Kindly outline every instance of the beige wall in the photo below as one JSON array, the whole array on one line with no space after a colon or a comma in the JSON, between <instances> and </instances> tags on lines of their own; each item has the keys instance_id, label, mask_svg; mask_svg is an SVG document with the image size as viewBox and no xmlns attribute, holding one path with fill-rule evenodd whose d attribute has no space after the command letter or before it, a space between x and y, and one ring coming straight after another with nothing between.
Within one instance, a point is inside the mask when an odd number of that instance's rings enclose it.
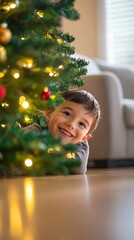
<instances>
[{"instance_id":1,"label":"beige wall","mask_svg":"<svg viewBox=\"0 0 134 240\"><path fill-rule=\"evenodd\" d=\"M66 20L68 19L63 19L62 31L67 32L75 37L75 40L72 45L75 47L75 52L79 53L92 57L97 57L98 53L97 55L97 0L75 0L75 8L80 14L80 19L76 21Z\"/></svg>"}]
</instances>

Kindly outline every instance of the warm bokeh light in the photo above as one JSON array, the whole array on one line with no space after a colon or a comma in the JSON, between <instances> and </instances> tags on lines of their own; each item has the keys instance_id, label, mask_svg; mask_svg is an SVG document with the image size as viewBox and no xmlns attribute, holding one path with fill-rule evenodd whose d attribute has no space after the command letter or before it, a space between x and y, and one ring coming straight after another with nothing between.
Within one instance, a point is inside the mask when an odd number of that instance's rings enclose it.
<instances>
[{"instance_id":1,"label":"warm bokeh light","mask_svg":"<svg viewBox=\"0 0 134 240\"><path fill-rule=\"evenodd\" d=\"M27 116L24 117L26 118L24 118L26 122L27 123L32 120Z\"/></svg>"},{"instance_id":2,"label":"warm bokeh light","mask_svg":"<svg viewBox=\"0 0 134 240\"><path fill-rule=\"evenodd\" d=\"M28 58L23 58L18 61L18 66L21 67L27 68L30 69L32 68L34 63L33 60L34 59Z\"/></svg>"},{"instance_id":3,"label":"warm bokeh light","mask_svg":"<svg viewBox=\"0 0 134 240\"><path fill-rule=\"evenodd\" d=\"M38 11L36 12L37 16L39 16L41 19L44 15L43 11Z\"/></svg>"},{"instance_id":4,"label":"warm bokeh light","mask_svg":"<svg viewBox=\"0 0 134 240\"><path fill-rule=\"evenodd\" d=\"M63 67L63 65L59 65L59 67L57 68L62 69Z\"/></svg>"},{"instance_id":5,"label":"warm bokeh light","mask_svg":"<svg viewBox=\"0 0 134 240\"><path fill-rule=\"evenodd\" d=\"M50 75L49 76L51 77L55 74L52 72L48 74Z\"/></svg>"},{"instance_id":6,"label":"warm bokeh light","mask_svg":"<svg viewBox=\"0 0 134 240\"><path fill-rule=\"evenodd\" d=\"M21 96L19 99L19 104L21 105L24 104L22 103L26 101L26 100L25 96Z\"/></svg>"},{"instance_id":7,"label":"warm bokeh light","mask_svg":"<svg viewBox=\"0 0 134 240\"><path fill-rule=\"evenodd\" d=\"M5 124L1 124L1 127L4 128L7 126Z\"/></svg>"},{"instance_id":8,"label":"warm bokeh light","mask_svg":"<svg viewBox=\"0 0 134 240\"><path fill-rule=\"evenodd\" d=\"M3 78L5 74L2 72L0 72L0 78Z\"/></svg>"},{"instance_id":9,"label":"warm bokeh light","mask_svg":"<svg viewBox=\"0 0 134 240\"><path fill-rule=\"evenodd\" d=\"M52 148L48 148L47 152L50 153L54 151L54 149Z\"/></svg>"},{"instance_id":10,"label":"warm bokeh light","mask_svg":"<svg viewBox=\"0 0 134 240\"><path fill-rule=\"evenodd\" d=\"M26 210L29 217L33 217L32 216L34 209L34 188L33 181L31 179L27 178L25 178L24 182L24 186L25 200Z\"/></svg>"},{"instance_id":11,"label":"warm bokeh light","mask_svg":"<svg viewBox=\"0 0 134 240\"><path fill-rule=\"evenodd\" d=\"M11 9L14 9L16 6L15 2L14 4L13 2L10 6Z\"/></svg>"},{"instance_id":12,"label":"warm bokeh light","mask_svg":"<svg viewBox=\"0 0 134 240\"><path fill-rule=\"evenodd\" d=\"M31 159L27 159L25 160L25 164L27 167L31 167L33 163Z\"/></svg>"},{"instance_id":13,"label":"warm bokeh light","mask_svg":"<svg viewBox=\"0 0 134 240\"><path fill-rule=\"evenodd\" d=\"M51 99L53 100L57 97L55 95L51 95L50 98Z\"/></svg>"},{"instance_id":14,"label":"warm bokeh light","mask_svg":"<svg viewBox=\"0 0 134 240\"><path fill-rule=\"evenodd\" d=\"M49 88L48 90L48 87L45 87L44 90L44 92L48 92Z\"/></svg>"},{"instance_id":15,"label":"warm bokeh light","mask_svg":"<svg viewBox=\"0 0 134 240\"><path fill-rule=\"evenodd\" d=\"M18 239L20 237L22 237L23 230L22 229L22 221L19 202L17 191L16 193L15 189L11 188L9 192L9 214L10 212L9 217L10 229L10 233L11 235L14 239ZM16 238L17 236L18 238Z\"/></svg>"},{"instance_id":16,"label":"warm bokeh light","mask_svg":"<svg viewBox=\"0 0 134 240\"><path fill-rule=\"evenodd\" d=\"M68 158L74 158L75 160L75 153L67 153L66 156Z\"/></svg>"},{"instance_id":17,"label":"warm bokeh light","mask_svg":"<svg viewBox=\"0 0 134 240\"><path fill-rule=\"evenodd\" d=\"M22 104L22 107L26 109L29 107L29 103L26 101L25 100Z\"/></svg>"},{"instance_id":18,"label":"warm bokeh light","mask_svg":"<svg viewBox=\"0 0 134 240\"><path fill-rule=\"evenodd\" d=\"M21 76L20 75L17 71L16 73L13 74L15 75L13 75L15 79L17 79Z\"/></svg>"},{"instance_id":19,"label":"warm bokeh light","mask_svg":"<svg viewBox=\"0 0 134 240\"><path fill-rule=\"evenodd\" d=\"M62 44L62 40L58 38L57 41L59 44Z\"/></svg>"},{"instance_id":20,"label":"warm bokeh light","mask_svg":"<svg viewBox=\"0 0 134 240\"><path fill-rule=\"evenodd\" d=\"M9 104L7 102L3 102L5 103L2 103L2 107L9 107Z\"/></svg>"}]
</instances>

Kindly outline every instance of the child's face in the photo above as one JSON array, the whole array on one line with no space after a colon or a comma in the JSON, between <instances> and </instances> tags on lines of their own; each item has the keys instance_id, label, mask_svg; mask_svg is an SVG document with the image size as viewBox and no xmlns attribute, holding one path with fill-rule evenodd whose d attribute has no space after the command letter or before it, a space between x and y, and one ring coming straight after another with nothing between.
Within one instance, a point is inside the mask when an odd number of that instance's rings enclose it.
<instances>
[{"instance_id":1,"label":"child's face","mask_svg":"<svg viewBox=\"0 0 134 240\"><path fill-rule=\"evenodd\" d=\"M49 110L46 111L45 115L48 120L48 129L52 136L56 139L60 137L61 137L62 143L63 144L71 143L74 144L87 140L90 136L88 133L90 129L92 123L94 119L92 115L86 110L82 104L78 104L71 101L66 101L53 111L53 112Z\"/></svg>"}]
</instances>

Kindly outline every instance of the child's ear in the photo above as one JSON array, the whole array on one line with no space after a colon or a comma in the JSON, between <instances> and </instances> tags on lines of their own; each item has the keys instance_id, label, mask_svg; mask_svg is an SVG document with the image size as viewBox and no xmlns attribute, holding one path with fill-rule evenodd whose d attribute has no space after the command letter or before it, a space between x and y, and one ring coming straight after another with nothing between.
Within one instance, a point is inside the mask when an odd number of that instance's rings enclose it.
<instances>
[{"instance_id":1,"label":"child's ear","mask_svg":"<svg viewBox=\"0 0 134 240\"><path fill-rule=\"evenodd\" d=\"M86 135L82 138L82 141L86 141L91 137L93 136L90 134L88 134Z\"/></svg>"},{"instance_id":2,"label":"child's ear","mask_svg":"<svg viewBox=\"0 0 134 240\"><path fill-rule=\"evenodd\" d=\"M46 110L45 112L45 116L47 120L49 120L51 116L52 112L51 110Z\"/></svg>"}]
</instances>

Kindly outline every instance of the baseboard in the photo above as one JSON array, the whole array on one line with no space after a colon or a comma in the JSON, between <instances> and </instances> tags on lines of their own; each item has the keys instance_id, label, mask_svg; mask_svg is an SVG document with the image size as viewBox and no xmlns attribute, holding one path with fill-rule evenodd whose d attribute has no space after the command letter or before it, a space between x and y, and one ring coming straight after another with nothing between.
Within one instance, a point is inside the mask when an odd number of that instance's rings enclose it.
<instances>
[{"instance_id":1,"label":"baseboard","mask_svg":"<svg viewBox=\"0 0 134 240\"><path fill-rule=\"evenodd\" d=\"M126 167L134 167L134 159L119 159L117 160L99 160L89 161L88 166L88 168L111 168Z\"/></svg>"}]
</instances>

